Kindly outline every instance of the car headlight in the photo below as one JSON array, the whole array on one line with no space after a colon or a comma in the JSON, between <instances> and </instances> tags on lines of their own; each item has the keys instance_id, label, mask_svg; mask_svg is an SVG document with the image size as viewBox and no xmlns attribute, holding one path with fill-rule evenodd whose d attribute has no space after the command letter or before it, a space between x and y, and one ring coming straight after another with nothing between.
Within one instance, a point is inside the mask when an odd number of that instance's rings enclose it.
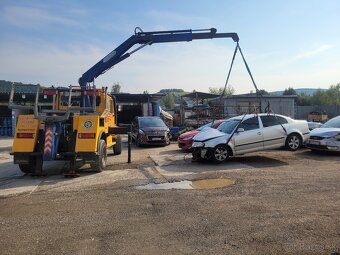
<instances>
[{"instance_id":1,"label":"car headlight","mask_svg":"<svg viewBox=\"0 0 340 255\"><path fill-rule=\"evenodd\" d=\"M144 131L140 129L139 130L139 134L144 135Z\"/></svg>"},{"instance_id":2,"label":"car headlight","mask_svg":"<svg viewBox=\"0 0 340 255\"><path fill-rule=\"evenodd\" d=\"M334 141L340 141L340 134L336 134L336 135L330 137L328 138Z\"/></svg>"},{"instance_id":3,"label":"car headlight","mask_svg":"<svg viewBox=\"0 0 340 255\"><path fill-rule=\"evenodd\" d=\"M203 147L206 145L202 142L193 142L192 147Z\"/></svg>"},{"instance_id":4,"label":"car headlight","mask_svg":"<svg viewBox=\"0 0 340 255\"><path fill-rule=\"evenodd\" d=\"M340 141L340 135L335 135L337 136L333 136L328 139L338 142Z\"/></svg>"}]
</instances>

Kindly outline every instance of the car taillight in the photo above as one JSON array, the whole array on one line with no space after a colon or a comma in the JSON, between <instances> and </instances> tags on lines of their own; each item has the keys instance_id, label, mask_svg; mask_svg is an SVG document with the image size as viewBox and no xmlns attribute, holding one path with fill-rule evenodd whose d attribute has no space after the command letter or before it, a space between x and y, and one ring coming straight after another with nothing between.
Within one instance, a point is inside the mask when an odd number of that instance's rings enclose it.
<instances>
[{"instance_id":1,"label":"car taillight","mask_svg":"<svg viewBox=\"0 0 340 255\"><path fill-rule=\"evenodd\" d=\"M34 138L34 133L17 133L17 138Z\"/></svg>"},{"instance_id":2,"label":"car taillight","mask_svg":"<svg viewBox=\"0 0 340 255\"><path fill-rule=\"evenodd\" d=\"M78 133L78 138L81 139L94 139L96 135L95 133Z\"/></svg>"}]
</instances>

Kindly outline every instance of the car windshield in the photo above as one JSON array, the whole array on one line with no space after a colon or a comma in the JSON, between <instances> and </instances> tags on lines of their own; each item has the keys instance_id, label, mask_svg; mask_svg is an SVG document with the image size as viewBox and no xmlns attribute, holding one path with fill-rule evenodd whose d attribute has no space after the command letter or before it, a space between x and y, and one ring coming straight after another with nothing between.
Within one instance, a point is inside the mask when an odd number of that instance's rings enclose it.
<instances>
[{"instance_id":1,"label":"car windshield","mask_svg":"<svg viewBox=\"0 0 340 255\"><path fill-rule=\"evenodd\" d=\"M340 128L340 117L337 117L333 118L322 125L321 128Z\"/></svg>"},{"instance_id":2,"label":"car windshield","mask_svg":"<svg viewBox=\"0 0 340 255\"><path fill-rule=\"evenodd\" d=\"M218 130L225 133L229 134L233 133L232 132L239 123L241 121L238 119L234 119L226 121L220 125L217 129Z\"/></svg>"},{"instance_id":3,"label":"car windshield","mask_svg":"<svg viewBox=\"0 0 340 255\"><path fill-rule=\"evenodd\" d=\"M157 118L142 118L138 120L140 121L139 122L140 128L153 127L166 127L165 123L161 119Z\"/></svg>"},{"instance_id":4,"label":"car windshield","mask_svg":"<svg viewBox=\"0 0 340 255\"><path fill-rule=\"evenodd\" d=\"M196 129L199 131L202 131L204 128L211 127L213 123L217 123L215 122L212 122L208 123Z\"/></svg>"}]
</instances>

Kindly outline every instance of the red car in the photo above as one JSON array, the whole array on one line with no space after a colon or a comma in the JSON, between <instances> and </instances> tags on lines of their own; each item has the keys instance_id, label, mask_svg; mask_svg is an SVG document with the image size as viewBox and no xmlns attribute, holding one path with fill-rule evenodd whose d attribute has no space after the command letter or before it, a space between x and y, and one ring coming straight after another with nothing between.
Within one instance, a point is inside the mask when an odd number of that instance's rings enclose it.
<instances>
[{"instance_id":1,"label":"red car","mask_svg":"<svg viewBox=\"0 0 340 255\"><path fill-rule=\"evenodd\" d=\"M215 129L225 120L223 119L219 120L216 120L200 127L197 129L186 132L180 135L178 139L178 144L179 148L184 149L182 150L187 150L191 149L192 143L192 138L205 128L208 127L215 128Z\"/></svg>"}]
</instances>

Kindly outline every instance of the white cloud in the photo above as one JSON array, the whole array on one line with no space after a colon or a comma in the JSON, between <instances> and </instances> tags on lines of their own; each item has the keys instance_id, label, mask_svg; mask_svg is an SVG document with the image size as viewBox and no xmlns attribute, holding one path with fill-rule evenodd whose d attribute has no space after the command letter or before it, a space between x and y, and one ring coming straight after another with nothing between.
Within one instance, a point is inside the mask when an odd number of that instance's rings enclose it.
<instances>
[{"instance_id":1,"label":"white cloud","mask_svg":"<svg viewBox=\"0 0 340 255\"><path fill-rule=\"evenodd\" d=\"M76 21L68 18L52 14L47 10L42 8L38 8L18 6L7 6L2 11L2 18L4 22L10 25L21 27L37 27L45 26L51 24L74 25L77 23Z\"/></svg>"},{"instance_id":2,"label":"white cloud","mask_svg":"<svg viewBox=\"0 0 340 255\"><path fill-rule=\"evenodd\" d=\"M97 86L110 86L116 81L120 82L123 92L141 93L145 90L154 93L163 88L182 88L187 91L195 90L208 92L208 87L220 87L224 86L234 48L232 40L220 45L216 40L203 40L187 43L157 44L146 47L104 74L98 77L96 81ZM21 44L16 39L16 43L10 43L0 42L0 79L29 83L39 83L43 85L49 85L66 86L70 84L76 85L79 77L113 49L111 44L92 45L83 43L70 46L47 44L39 39ZM269 73L264 64L256 60L256 56L252 54L252 60L247 59L259 89L270 91L283 89L289 86L314 87L326 87L337 82L340 63L330 63L321 70L294 70L283 68L272 68ZM238 93L248 92L254 89L249 76L239 55L237 55L234 68L231 74L230 82Z\"/></svg>"},{"instance_id":3,"label":"white cloud","mask_svg":"<svg viewBox=\"0 0 340 255\"><path fill-rule=\"evenodd\" d=\"M90 45L82 45L81 48L78 44L68 48L63 45L57 45L47 44L43 41L35 40L28 43L13 43L10 45L0 45L0 57L3 61L0 62L0 78L7 80L18 81L26 83L39 83L43 85L62 85L77 84L77 80L86 69L91 66L104 56L104 52L100 49Z\"/></svg>"},{"instance_id":4,"label":"white cloud","mask_svg":"<svg viewBox=\"0 0 340 255\"><path fill-rule=\"evenodd\" d=\"M155 10L150 10L145 13L145 16L151 19L152 19L153 23L156 24L152 29L156 28L162 30L172 29L174 26L181 25L180 28L183 25L188 26L188 24L190 25L203 26L210 26L211 22L210 18L199 16L195 16L184 14L180 14L176 12L165 11ZM193 28L198 28L196 27L192 27Z\"/></svg>"},{"instance_id":5,"label":"white cloud","mask_svg":"<svg viewBox=\"0 0 340 255\"><path fill-rule=\"evenodd\" d=\"M325 44L311 50L302 52L297 55L294 59L297 60L303 59L315 56L328 50L334 47L333 45Z\"/></svg>"}]
</instances>

